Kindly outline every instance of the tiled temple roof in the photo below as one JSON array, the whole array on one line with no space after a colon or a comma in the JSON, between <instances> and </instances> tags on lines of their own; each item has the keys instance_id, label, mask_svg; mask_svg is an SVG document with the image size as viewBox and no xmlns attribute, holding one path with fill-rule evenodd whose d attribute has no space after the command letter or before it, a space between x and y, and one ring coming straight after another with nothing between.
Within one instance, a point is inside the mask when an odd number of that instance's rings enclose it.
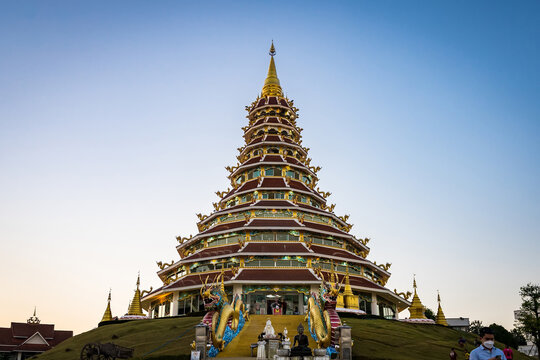
<instances>
[{"instance_id":1,"label":"tiled temple roof","mask_svg":"<svg viewBox=\"0 0 540 360\"><path fill-rule=\"evenodd\" d=\"M220 273L220 271L209 273L197 273L188 275L168 285L163 287L162 290L169 290L180 287L199 286L203 284L207 276L209 276L209 283L213 281ZM224 281L229 281L233 277L233 273L229 270L224 270Z\"/></svg>"},{"instance_id":2,"label":"tiled temple roof","mask_svg":"<svg viewBox=\"0 0 540 360\"><path fill-rule=\"evenodd\" d=\"M204 258L213 257L221 257L224 255L231 255L238 252L240 248L240 244L233 244L235 245L230 245L215 247L204 248L201 250L184 258L183 261L189 261L196 260Z\"/></svg>"},{"instance_id":3,"label":"tiled temple roof","mask_svg":"<svg viewBox=\"0 0 540 360\"><path fill-rule=\"evenodd\" d=\"M321 246L313 244L309 248L314 252L318 254L323 254L328 256L332 256L351 259L358 260L364 260L363 258L352 253L348 251L335 248L331 247Z\"/></svg>"}]
</instances>

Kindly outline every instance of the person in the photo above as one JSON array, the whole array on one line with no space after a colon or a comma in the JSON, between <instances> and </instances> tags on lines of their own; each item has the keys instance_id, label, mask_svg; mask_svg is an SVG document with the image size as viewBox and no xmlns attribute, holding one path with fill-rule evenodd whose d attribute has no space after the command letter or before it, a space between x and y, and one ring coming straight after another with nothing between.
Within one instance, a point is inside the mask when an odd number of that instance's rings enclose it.
<instances>
[{"instance_id":1,"label":"person","mask_svg":"<svg viewBox=\"0 0 540 360\"><path fill-rule=\"evenodd\" d=\"M449 354L450 356L450 360L457 360L457 353L456 353L454 348L452 348L450 354Z\"/></svg>"},{"instance_id":2,"label":"person","mask_svg":"<svg viewBox=\"0 0 540 360\"><path fill-rule=\"evenodd\" d=\"M509 347L508 345L505 345L505 348L503 350L504 354L508 360L512 360L513 358L513 352Z\"/></svg>"},{"instance_id":3,"label":"person","mask_svg":"<svg viewBox=\"0 0 540 360\"><path fill-rule=\"evenodd\" d=\"M293 347L291 350L290 355L291 357L296 356L312 356L311 350L308 346L309 342L308 337L303 334L305 328L300 323L297 329L298 334L294 338Z\"/></svg>"},{"instance_id":4,"label":"person","mask_svg":"<svg viewBox=\"0 0 540 360\"><path fill-rule=\"evenodd\" d=\"M494 340L495 340L493 332L489 327L485 327L480 330L481 345L472 351L470 355L470 360L508 360L503 352L503 351L499 349L494 346Z\"/></svg>"}]
</instances>

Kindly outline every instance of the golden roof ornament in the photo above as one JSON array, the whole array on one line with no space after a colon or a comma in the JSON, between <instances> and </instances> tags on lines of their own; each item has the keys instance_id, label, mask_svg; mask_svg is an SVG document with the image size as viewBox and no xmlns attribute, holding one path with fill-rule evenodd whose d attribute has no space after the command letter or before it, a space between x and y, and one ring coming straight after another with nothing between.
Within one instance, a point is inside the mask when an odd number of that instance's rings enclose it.
<instances>
[{"instance_id":1,"label":"golden roof ornament","mask_svg":"<svg viewBox=\"0 0 540 360\"><path fill-rule=\"evenodd\" d=\"M113 319L111 310L110 306L111 298L111 291L110 289L108 297L108 301L106 309L102 318L100 322L108 321L112 321Z\"/></svg>"},{"instance_id":2,"label":"golden roof ornament","mask_svg":"<svg viewBox=\"0 0 540 360\"><path fill-rule=\"evenodd\" d=\"M410 315L410 319L426 319L425 312L425 308L421 302L418 295L417 294L417 287L415 277L414 275L413 280L414 296L410 307L409 308Z\"/></svg>"},{"instance_id":3,"label":"golden roof ornament","mask_svg":"<svg viewBox=\"0 0 540 360\"><path fill-rule=\"evenodd\" d=\"M139 288L140 284L140 273L138 276L136 285L137 285L134 296L128 310L127 316L128 315L144 316L144 313L142 312L141 301L141 293Z\"/></svg>"},{"instance_id":4,"label":"golden roof ornament","mask_svg":"<svg viewBox=\"0 0 540 360\"><path fill-rule=\"evenodd\" d=\"M438 294L437 298L438 304L438 309L436 317L436 324L442 325L444 326L448 326L443 310L442 311L440 296L439 291Z\"/></svg>"},{"instance_id":5,"label":"golden roof ornament","mask_svg":"<svg viewBox=\"0 0 540 360\"><path fill-rule=\"evenodd\" d=\"M282 97L283 95L282 89L278 78L275 64L274 59L276 53L274 45L272 40L272 44L269 53L271 57L268 73L263 86L262 91L262 96L277 96Z\"/></svg>"}]
</instances>

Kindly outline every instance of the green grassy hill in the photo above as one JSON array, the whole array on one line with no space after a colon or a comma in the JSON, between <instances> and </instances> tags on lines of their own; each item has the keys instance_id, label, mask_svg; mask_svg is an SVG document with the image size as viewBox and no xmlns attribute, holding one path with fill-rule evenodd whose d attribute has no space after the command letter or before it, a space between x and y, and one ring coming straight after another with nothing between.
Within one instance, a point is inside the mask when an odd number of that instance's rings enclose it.
<instances>
[{"instance_id":1,"label":"green grassy hill","mask_svg":"<svg viewBox=\"0 0 540 360\"><path fill-rule=\"evenodd\" d=\"M434 325L416 325L394 321L373 319L367 320L348 318L343 321L352 327L354 341L353 354L355 359L364 360L381 360L385 359L408 360L423 360L448 359L451 347L456 348L460 360L465 358L463 350L459 348L457 341L461 336L467 340L466 348L472 349L474 344L474 335ZM189 359L190 345L194 338L194 326L199 322L201 318L171 318L154 320L136 321L97 328L76 336L64 342L52 350L32 358L42 360L72 360L79 359L80 351L85 344L91 342L113 342L121 346L135 348L134 359L163 360ZM515 360L525 360L530 358L515 351ZM257 334L240 332L240 335L253 337L255 343ZM157 348L157 350L147 355L147 353ZM168 344L160 348L160 346L168 342ZM501 343L495 346L501 347Z\"/></svg>"}]
</instances>

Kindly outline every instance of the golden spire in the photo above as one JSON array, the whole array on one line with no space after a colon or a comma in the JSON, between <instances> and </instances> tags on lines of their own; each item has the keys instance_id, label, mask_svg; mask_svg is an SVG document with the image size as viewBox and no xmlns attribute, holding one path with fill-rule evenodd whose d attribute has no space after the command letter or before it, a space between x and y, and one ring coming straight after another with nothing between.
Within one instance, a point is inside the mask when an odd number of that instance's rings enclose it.
<instances>
[{"instance_id":1,"label":"golden spire","mask_svg":"<svg viewBox=\"0 0 540 360\"><path fill-rule=\"evenodd\" d=\"M282 98L283 94L277 74L276 68L274 60L274 56L276 53L274 45L272 40L272 44L269 53L271 57L268 73L263 86L262 91L262 96L278 96Z\"/></svg>"},{"instance_id":2,"label":"golden spire","mask_svg":"<svg viewBox=\"0 0 540 360\"><path fill-rule=\"evenodd\" d=\"M335 272L333 260L331 260L331 273L330 282L333 283L331 284L336 283L335 274Z\"/></svg>"},{"instance_id":3,"label":"golden spire","mask_svg":"<svg viewBox=\"0 0 540 360\"><path fill-rule=\"evenodd\" d=\"M346 308L353 309L359 309L359 301L358 296L353 294L352 289L350 283L349 271L348 262L346 265L345 286L343 294L345 305Z\"/></svg>"},{"instance_id":4,"label":"golden spire","mask_svg":"<svg viewBox=\"0 0 540 360\"><path fill-rule=\"evenodd\" d=\"M350 284L349 271L348 264L347 262L346 270L345 283L344 294L345 296L352 295L353 295L352 289Z\"/></svg>"},{"instance_id":5,"label":"golden spire","mask_svg":"<svg viewBox=\"0 0 540 360\"><path fill-rule=\"evenodd\" d=\"M108 321L112 321L113 317L112 316L110 305L111 299L111 289L109 292L108 299L108 303L106 309L102 318L100 322Z\"/></svg>"},{"instance_id":6,"label":"golden spire","mask_svg":"<svg viewBox=\"0 0 540 360\"><path fill-rule=\"evenodd\" d=\"M438 303L438 309L436 317L436 323L440 325L447 326L448 326L445 316L440 303L441 303L439 291L438 293L437 299Z\"/></svg>"},{"instance_id":7,"label":"golden spire","mask_svg":"<svg viewBox=\"0 0 540 360\"><path fill-rule=\"evenodd\" d=\"M134 296L128 310L127 316L128 315L145 316L143 312L142 313L141 302L141 293L139 288L140 282L140 273L138 276L136 285L137 285Z\"/></svg>"},{"instance_id":8,"label":"golden spire","mask_svg":"<svg viewBox=\"0 0 540 360\"><path fill-rule=\"evenodd\" d=\"M417 294L416 287L417 289L416 281L414 275L413 282L414 294L412 302L410 307L409 308L410 315L410 319L426 319L425 312L425 308L421 302Z\"/></svg>"}]
</instances>

